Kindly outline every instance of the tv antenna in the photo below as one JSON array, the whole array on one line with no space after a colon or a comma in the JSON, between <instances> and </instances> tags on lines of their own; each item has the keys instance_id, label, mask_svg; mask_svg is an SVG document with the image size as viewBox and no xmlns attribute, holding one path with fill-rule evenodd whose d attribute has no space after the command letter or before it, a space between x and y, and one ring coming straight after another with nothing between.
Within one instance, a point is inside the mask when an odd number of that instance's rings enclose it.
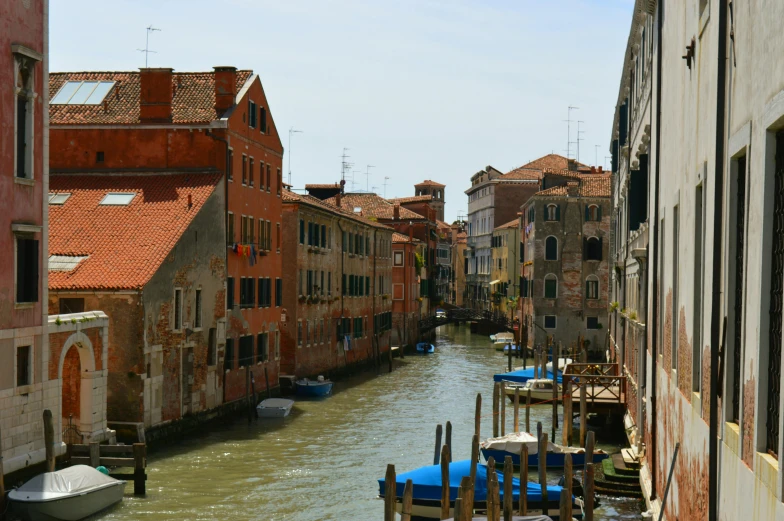
<instances>
[{"instance_id":1,"label":"tv antenna","mask_svg":"<svg viewBox=\"0 0 784 521\"><path fill-rule=\"evenodd\" d=\"M566 121L567 123L567 148L566 150L567 154L567 158L570 158L571 150L571 145L572 143L570 133L571 115L572 110L578 110L579 107L568 105L568 116Z\"/></svg>"},{"instance_id":2,"label":"tv antenna","mask_svg":"<svg viewBox=\"0 0 784 521\"><path fill-rule=\"evenodd\" d=\"M346 179L346 174L353 165L353 163L350 163L346 160L351 157L346 154L350 148L344 147L342 157L341 178L344 182Z\"/></svg>"},{"instance_id":3,"label":"tv antenna","mask_svg":"<svg viewBox=\"0 0 784 521\"><path fill-rule=\"evenodd\" d=\"M391 178L386 176L384 178L383 189L384 187L384 198L386 198L386 191L387 181Z\"/></svg>"},{"instance_id":4,"label":"tv antenna","mask_svg":"<svg viewBox=\"0 0 784 521\"><path fill-rule=\"evenodd\" d=\"M580 130L580 124L584 124L584 121L578 120L577 123L577 136L576 140L577 144L577 162L579 162L580 158L580 141L584 139L579 135L584 133L584 131Z\"/></svg>"},{"instance_id":5,"label":"tv antenna","mask_svg":"<svg viewBox=\"0 0 784 521\"><path fill-rule=\"evenodd\" d=\"M366 191L369 192L369 176L370 174L369 169L374 167L374 165L366 165L366 173L365 171L366 179Z\"/></svg>"},{"instance_id":6,"label":"tv antenna","mask_svg":"<svg viewBox=\"0 0 784 521\"><path fill-rule=\"evenodd\" d=\"M154 28L151 23L146 29L146 43L144 49L137 49L137 51L145 53L145 68L149 67L148 66L148 58L150 53L157 53L157 51L153 51L149 49L149 41L150 33L156 31L162 31L158 28Z\"/></svg>"},{"instance_id":7,"label":"tv antenna","mask_svg":"<svg viewBox=\"0 0 784 521\"><path fill-rule=\"evenodd\" d=\"M291 173L291 137L293 133L301 133L304 131L294 129L293 125L289 130L288 153L288 182L290 186L292 182Z\"/></svg>"}]
</instances>

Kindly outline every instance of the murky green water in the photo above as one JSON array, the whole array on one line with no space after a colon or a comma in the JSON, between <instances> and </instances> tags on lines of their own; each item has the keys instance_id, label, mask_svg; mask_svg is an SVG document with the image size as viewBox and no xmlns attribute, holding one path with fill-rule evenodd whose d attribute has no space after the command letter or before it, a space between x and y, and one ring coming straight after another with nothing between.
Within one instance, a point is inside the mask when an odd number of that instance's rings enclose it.
<instances>
[{"instance_id":1,"label":"murky green water","mask_svg":"<svg viewBox=\"0 0 784 521\"><path fill-rule=\"evenodd\" d=\"M410 356L396 362L392 374L367 374L337 383L333 397L318 401L298 401L289 419L248 422L242 418L149 454L146 498L134 497L129 483L123 503L98 518L109 520L131 520L210 519L306 521L322 520L363 521L383 519L383 503L377 499L377 479L383 477L387 463L394 463L399 473L433 462L435 424L452 421L454 459L469 458L476 392L482 392L485 416L482 426L483 435L491 434L492 374L505 370L506 359L494 350L486 336L471 335L467 327L448 326L440 328L436 355L425 357ZM640 519L639 502L631 500L606 500L594 517L598 520ZM532 409L532 426L540 419L549 433L551 407L541 406ZM560 474L552 472L548 479L555 484ZM616 451L618 447L598 444L606 450Z\"/></svg>"}]
</instances>

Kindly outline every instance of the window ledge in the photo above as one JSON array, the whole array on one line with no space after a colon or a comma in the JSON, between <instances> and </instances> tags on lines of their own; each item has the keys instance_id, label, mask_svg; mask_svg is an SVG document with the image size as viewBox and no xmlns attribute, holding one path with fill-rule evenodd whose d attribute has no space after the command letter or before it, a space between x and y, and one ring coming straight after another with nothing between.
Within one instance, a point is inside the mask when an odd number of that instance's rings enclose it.
<instances>
[{"instance_id":1,"label":"window ledge","mask_svg":"<svg viewBox=\"0 0 784 521\"><path fill-rule=\"evenodd\" d=\"M26 395L34 391L34 386L33 384L29 384L27 385L19 386L15 387L15 395Z\"/></svg>"},{"instance_id":2,"label":"window ledge","mask_svg":"<svg viewBox=\"0 0 784 521\"><path fill-rule=\"evenodd\" d=\"M15 303L14 305L14 309L18 310L27 309L33 309L36 304L36 302L26 302L24 303Z\"/></svg>"},{"instance_id":3,"label":"window ledge","mask_svg":"<svg viewBox=\"0 0 784 521\"><path fill-rule=\"evenodd\" d=\"M740 457L740 428L737 424L729 422L725 422L724 439L726 445L736 456Z\"/></svg>"},{"instance_id":4,"label":"window ledge","mask_svg":"<svg viewBox=\"0 0 784 521\"><path fill-rule=\"evenodd\" d=\"M766 453L757 452L755 455L754 472L757 478L767 487L772 491L777 498L781 495L777 493L776 494L778 477L779 463L774 457Z\"/></svg>"},{"instance_id":5,"label":"window ledge","mask_svg":"<svg viewBox=\"0 0 784 521\"><path fill-rule=\"evenodd\" d=\"M19 184L27 186L35 186L35 179L31 178L22 178L14 176L14 183Z\"/></svg>"}]
</instances>

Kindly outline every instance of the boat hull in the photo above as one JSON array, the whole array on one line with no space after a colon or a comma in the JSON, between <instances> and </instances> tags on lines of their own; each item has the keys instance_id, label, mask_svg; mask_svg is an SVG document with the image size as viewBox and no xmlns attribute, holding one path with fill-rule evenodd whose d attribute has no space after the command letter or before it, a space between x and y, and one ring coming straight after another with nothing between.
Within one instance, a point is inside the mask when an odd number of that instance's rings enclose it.
<instances>
[{"instance_id":1,"label":"boat hull","mask_svg":"<svg viewBox=\"0 0 784 521\"><path fill-rule=\"evenodd\" d=\"M414 498L412 501L412 520L441 520L441 510L440 501ZM560 509L560 497L553 500L548 500L548 515L555 518L559 517ZM541 501L527 502L529 512L534 512L541 513L543 505ZM579 504L573 503L573 517L577 519L582 519L581 508ZM484 511L487 507L486 501L475 501L474 506L474 511ZM402 498L397 497L396 500L396 511L402 514ZM454 517L454 501L450 501L449 517ZM517 506L518 500L516 496L513 503Z\"/></svg>"},{"instance_id":2,"label":"boat hull","mask_svg":"<svg viewBox=\"0 0 784 521\"><path fill-rule=\"evenodd\" d=\"M504 462L506 456L511 456L514 466L520 466L520 453L516 454L501 450L481 448L482 454L486 460L493 456L495 461L500 463ZM556 453L548 452L546 456L546 462L547 468L560 468L564 467L566 453ZM571 453L573 466L585 465L585 453ZM539 454L531 454L528 458L528 467L538 467L539 463ZM594 452L593 463L598 463L610 456L603 452Z\"/></svg>"},{"instance_id":3,"label":"boat hull","mask_svg":"<svg viewBox=\"0 0 784 521\"><path fill-rule=\"evenodd\" d=\"M326 382L309 382L305 384L297 382L296 387L296 393L298 396L309 397L322 397L329 396L332 392L333 384L330 380Z\"/></svg>"},{"instance_id":4,"label":"boat hull","mask_svg":"<svg viewBox=\"0 0 784 521\"><path fill-rule=\"evenodd\" d=\"M45 501L27 501L16 499L11 499L13 511L26 521L75 521L83 519L108 508L122 500L124 495L125 481L119 481L118 483L90 492L78 494L64 498Z\"/></svg>"},{"instance_id":5,"label":"boat hull","mask_svg":"<svg viewBox=\"0 0 784 521\"><path fill-rule=\"evenodd\" d=\"M434 346L432 344L420 343L416 345L416 351L421 354L433 354L435 350Z\"/></svg>"},{"instance_id":6,"label":"boat hull","mask_svg":"<svg viewBox=\"0 0 784 521\"><path fill-rule=\"evenodd\" d=\"M280 399L273 398L271 399L263 400L256 408L258 418L282 418L288 416L294 404L294 400Z\"/></svg>"}]
</instances>

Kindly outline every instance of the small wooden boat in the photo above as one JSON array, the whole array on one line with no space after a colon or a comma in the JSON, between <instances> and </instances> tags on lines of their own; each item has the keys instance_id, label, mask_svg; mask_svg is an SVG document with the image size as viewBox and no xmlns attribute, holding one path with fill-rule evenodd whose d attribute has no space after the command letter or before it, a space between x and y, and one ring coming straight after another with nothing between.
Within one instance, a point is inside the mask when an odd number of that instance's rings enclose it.
<instances>
[{"instance_id":1,"label":"small wooden boat","mask_svg":"<svg viewBox=\"0 0 784 521\"><path fill-rule=\"evenodd\" d=\"M435 347L431 344L425 342L421 342L416 345L416 351L421 354L431 354L435 352Z\"/></svg>"},{"instance_id":2,"label":"small wooden boat","mask_svg":"<svg viewBox=\"0 0 784 521\"><path fill-rule=\"evenodd\" d=\"M402 497L406 481L411 478L413 485L412 517L420 519L440 519L441 508L440 504L441 494L441 465L431 465L395 476L397 511L402 512ZM449 463L449 482L450 516L454 514L454 505L462 478L470 475L471 460L463 460ZM477 510L487 509L487 467L483 464L477 464L474 494L474 505ZM525 487L529 510L541 512L543 506L541 485L529 482ZM547 490L548 496L547 509L551 515L558 515L559 511L561 487L548 485ZM512 488L513 494L513 504L519 504L520 486L519 478L513 478ZM582 502L573 498L575 517L581 517ZM503 501L503 473L498 473L500 497ZM385 479L379 479L380 497L385 497Z\"/></svg>"},{"instance_id":3,"label":"small wooden boat","mask_svg":"<svg viewBox=\"0 0 784 521\"><path fill-rule=\"evenodd\" d=\"M88 517L109 507L122 500L124 492L125 481L115 479L87 465L75 465L58 471L40 474L8 494L13 510L26 521L75 521Z\"/></svg>"},{"instance_id":4,"label":"small wooden boat","mask_svg":"<svg viewBox=\"0 0 784 521\"><path fill-rule=\"evenodd\" d=\"M288 416L294 404L293 400L281 398L270 398L264 400L258 404L256 408L258 418L282 418Z\"/></svg>"},{"instance_id":5,"label":"small wooden boat","mask_svg":"<svg viewBox=\"0 0 784 521\"><path fill-rule=\"evenodd\" d=\"M495 349L498 351L502 351L507 344L513 344L515 340L514 338L514 334L510 332L502 332L496 334L493 340Z\"/></svg>"},{"instance_id":6,"label":"small wooden boat","mask_svg":"<svg viewBox=\"0 0 784 521\"><path fill-rule=\"evenodd\" d=\"M296 393L298 396L319 397L324 397L330 395L334 384L328 379L326 379L320 375L316 381L310 380L306 378L296 381Z\"/></svg>"},{"instance_id":7,"label":"small wooden boat","mask_svg":"<svg viewBox=\"0 0 784 521\"><path fill-rule=\"evenodd\" d=\"M505 393L511 402L514 402L515 390L519 388L520 400L521 404L525 403L529 388L531 391L531 403L552 402L553 398L553 379L531 379L522 384L514 382L505 382ZM561 386L556 384L558 389L557 394L557 400L559 403L562 401Z\"/></svg>"},{"instance_id":8,"label":"small wooden boat","mask_svg":"<svg viewBox=\"0 0 784 521\"><path fill-rule=\"evenodd\" d=\"M527 444L529 453L528 462L529 467L538 467L540 456L538 452L538 442L535 435L523 432L518 433L511 433L501 437L487 439L480 444L480 449L485 459L492 457L498 462L502 464L507 456L511 456L515 466L520 466L520 453L522 444ZM572 447L565 447L548 441L547 447L546 462L548 468L555 468L564 467L565 455L571 453L573 465L584 465L586 456L584 448ZM601 449L595 449L592 462L597 464L610 456Z\"/></svg>"}]
</instances>

